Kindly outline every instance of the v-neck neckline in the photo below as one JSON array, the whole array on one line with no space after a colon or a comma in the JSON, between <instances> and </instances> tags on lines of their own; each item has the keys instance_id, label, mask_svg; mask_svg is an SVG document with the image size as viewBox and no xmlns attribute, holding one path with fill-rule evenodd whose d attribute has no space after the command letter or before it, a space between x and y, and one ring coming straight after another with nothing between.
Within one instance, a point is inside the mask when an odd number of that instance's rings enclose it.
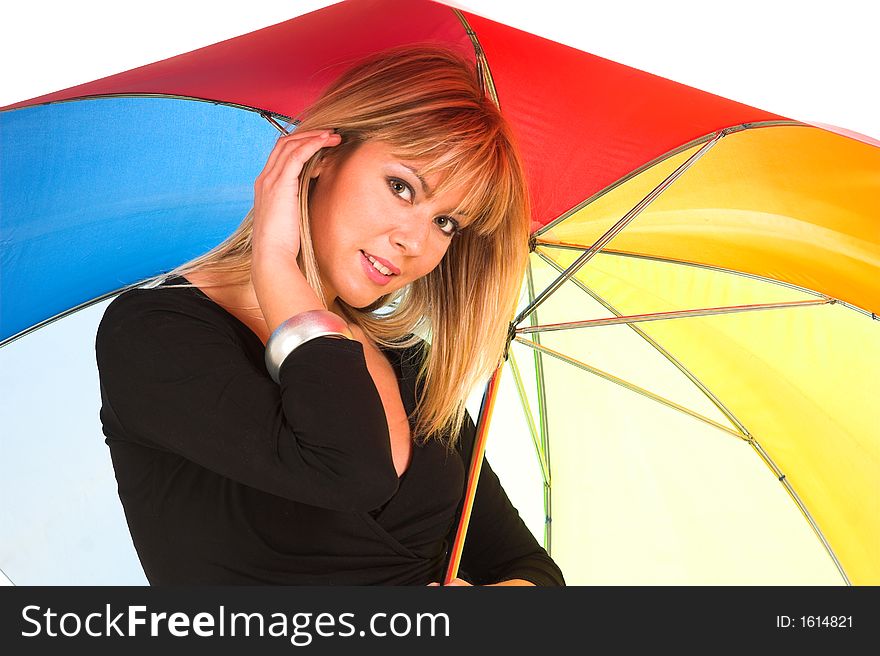
<instances>
[{"instance_id":1,"label":"v-neck neckline","mask_svg":"<svg viewBox=\"0 0 880 656\"><path fill-rule=\"evenodd\" d=\"M415 410L415 380L410 385L408 377L403 371L402 356L403 350L383 347L382 345L376 344L380 352L385 356L395 373L399 394L408 420ZM265 345L257 334L246 324L220 304L209 296L200 288L184 276L180 275L164 280L162 285L177 280L183 280L198 295L212 303L248 333L261 349L265 349ZM413 423L410 419L411 458L407 467L398 478L400 487L415 463L419 447L412 438ZM390 425L389 427L389 441L390 439ZM409 390L412 385L413 391Z\"/></svg>"}]
</instances>

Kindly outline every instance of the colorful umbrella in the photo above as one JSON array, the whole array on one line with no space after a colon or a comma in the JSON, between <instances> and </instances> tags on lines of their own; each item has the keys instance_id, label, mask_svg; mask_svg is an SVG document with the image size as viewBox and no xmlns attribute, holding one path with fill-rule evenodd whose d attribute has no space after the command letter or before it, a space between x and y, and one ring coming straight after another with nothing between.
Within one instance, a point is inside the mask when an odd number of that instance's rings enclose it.
<instances>
[{"instance_id":1,"label":"colorful umbrella","mask_svg":"<svg viewBox=\"0 0 880 656\"><path fill-rule=\"evenodd\" d=\"M876 201L880 163L879 144L803 124L664 80L431 2L350 1L201 50L6 108L2 116L4 214L2 264L2 339L12 339L72 309L116 293L215 245L237 224L249 205L250 187L277 132L274 125L296 115L347 62L369 52L406 42L441 41L478 60L522 143L534 201L534 250L516 337L504 370L489 390L517 400L536 453L537 489L545 514L544 540L571 582L719 581L716 558L743 531L702 528L726 504L750 519L774 504L785 506L766 527L752 524L747 541L772 545L801 528L820 550L812 565L854 583L878 582L878 443L876 413L866 399L880 358L873 312L878 312ZM515 430L494 420L492 429Z\"/></svg>"}]
</instances>

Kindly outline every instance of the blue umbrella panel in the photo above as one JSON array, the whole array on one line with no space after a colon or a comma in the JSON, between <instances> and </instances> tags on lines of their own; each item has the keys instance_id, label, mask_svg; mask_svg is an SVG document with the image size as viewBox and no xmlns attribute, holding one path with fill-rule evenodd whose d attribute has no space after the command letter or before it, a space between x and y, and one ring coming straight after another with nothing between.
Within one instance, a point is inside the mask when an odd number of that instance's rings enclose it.
<instances>
[{"instance_id":1,"label":"blue umbrella panel","mask_svg":"<svg viewBox=\"0 0 880 656\"><path fill-rule=\"evenodd\" d=\"M0 113L0 170L2 174L2 220L0 258L0 342L62 313L167 270L214 247L233 231L253 204L253 184L280 132L258 113L227 106L169 98L104 98L32 107Z\"/></svg>"},{"instance_id":2,"label":"blue umbrella panel","mask_svg":"<svg viewBox=\"0 0 880 656\"><path fill-rule=\"evenodd\" d=\"M110 97L44 105L0 113L0 340L5 346L0 352L0 422L0 569L15 585L144 583L126 528L98 418L100 403L93 347L93 332L104 304L92 305L212 249L236 228L253 204L253 184L280 132L258 113L240 108L164 97ZM82 372L91 369L91 387Z\"/></svg>"}]
</instances>

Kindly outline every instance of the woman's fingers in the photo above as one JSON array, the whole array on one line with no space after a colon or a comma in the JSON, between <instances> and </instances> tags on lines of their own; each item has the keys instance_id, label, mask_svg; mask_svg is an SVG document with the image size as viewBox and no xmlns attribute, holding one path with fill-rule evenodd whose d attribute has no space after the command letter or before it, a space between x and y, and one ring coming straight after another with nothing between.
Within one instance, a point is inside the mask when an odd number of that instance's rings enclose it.
<instances>
[{"instance_id":1,"label":"woman's fingers","mask_svg":"<svg viewBox=\"0 0 880 656\"><path fill-rule=\"evenodd\" d=\"M336 134L329 130L310 130L303 132L295 131L287 135L281 136L276 142L259 177L263 177L274 169L278 161L282 154L289 150L291 145L298 145L304 142L313 141L324 138L324 135Z\"/></svg>"},{"instance_id":2,"label":"woman's fingers","mask_svg":"<svg viewBox=\"0 0 880 656\"><path fill-rule=\"evenodd\" d=\"M473 585L459 578L454 578L451 582L446 584L446 586L464 586L471 587ZM429 583L427 587L439 587L441 584L438 582Z\"/></svg>"},{"instance_id":3,"label":"woman's fingers","mask_svg":"<svg viewBox=\"0 0 880 656\"><path fill-rule=\"evenodd\" d=\"M267 172L262 185L270 187L277 185L290 189L298 196L298 179L306 162L320 150L325 147L331 147L337 145L341 142L341 136L331 133L324 133L313 137L288 141L280 151L274 164Z\"/></svg>"},{"instance_id":4,"label":"woman's fingers","mask_svg":"<svg viewBox=\"0 0 880 656\"><path fill-rule=\"evenodd\" d=\"M281 138L273 150L263 170L254 183L254 252L277 248L294 255L298 254L300 245L299 224L300 220L299 201L299 180L304 164L322 148L337 145L342 141L340 136L327 130L306 132Z\"/></svg>"}]
</instances>

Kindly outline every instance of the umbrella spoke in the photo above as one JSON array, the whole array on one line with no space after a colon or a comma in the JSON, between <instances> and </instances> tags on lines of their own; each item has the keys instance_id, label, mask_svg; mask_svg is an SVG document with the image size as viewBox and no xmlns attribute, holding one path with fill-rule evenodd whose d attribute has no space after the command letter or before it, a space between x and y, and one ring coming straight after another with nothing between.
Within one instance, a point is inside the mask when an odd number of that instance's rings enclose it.
<instances>
[{"instance_id":1,"label":"umbrella spoke","mask_svg":"<svg viewBox=\"0 0 880 656\"><path fill-rule=\"evenodd\" d=\"M699 149L671 173L609 229L591 246L580 256L516 317L514 323L518 324L541 304L567 280L573 276L582 266L588 262L668 188L701 158L710 149L724 136L732 130L726 129L718 132Z\"/></svg>"},{"instance_id":2,"label":"umbrella spoke","mask_svg":"<svg viewBox=\"0 0 880 656\"><path fill-rule=\"evenodd\" d=\"M539 351L533 351L536 380L541 447L545 457L548 476L548 483L544 485L543 494L543 499L545 515L544 530L544 546L548 553L552 554L551 548L552 544L552 489L549 484L550 476L549 430L548 421L544 379L543 356ZM534 279L531 261L529 261L526 273L527 286L529 302L534 301L535 295ZM536 311L529 315L530 324L534 325L539 319ZM540 343L540 334L535 334L531 337L536 343Z\"/></svg>"},{"instance_id":3,"label":"umbrella spoke","mask_svg":"<svg viewBox=\"0 0 880 656\"><path fill-rule=\"evenodd\" d=\"M788 282L754 274L727 268L700 263L642 254L605 250L603 255L628 258L673 264L735 275L783 287L817 297L829 299L835 304L855 311L874 320L880 320L880 315L869 311L837 298ZM543 250L548 248L566 250L584 251L585 247L581 245L561 243L554 243L537 240L535 252L559 271L563 271L562 267L546 255Z\"/></svg>"},{"instance_id":4,"label":"umbrella spoke","mask_svg":"<svg viewBox=\"0 0 880 656\"><path fill-rule=\"evenodd\" d=\"M295 122L288 124L288 128L282 125L268 112L263 111L260 112L261 116L280 132L282 136L285 136L291 134L295 128L297 123Z\"/></svg>"},{"instance_id":5,"label":"umbrella spoke","mask_svg":"<svg viewBox=\"0 0 880 656\"><path fill-rule=\"evenodd\" d=\"M508 360L517 390L531 437L541 468L543 481L545 485L550 485L550 480L549 469L546 456L538 435L534 418L526 393L519 368L516 362L513 352L511 350Z\"/></svg>"},{"instance_id":6,"label":"umbrella spoke","mask_svg":"<svg viewBox=\"0 0 880 656\"><path fill-rule=\"evenodd\" d=\"M626 323L629 327L655 349L692 382L727 419L738 428L742 434L748 436L749 432L742 423L700 379L666 349L637 325L633 323ZM588 287L578 278L573 278L572 282L582 291L599 303L614 315L621 316L620 312L609 302ZM561 265L538 249L535 253L544 261L557 270L561 270ZM541 333L532 334L533 339L538 340Z\"/></svg>"},{"instance_id":7,"label":"umbrella spoke","mask_svg":"<svg viewBox=\"0 0 880 656\"><path fill-rule=\"evenodd\" d=\"M732 429L681 405L622 379L609 373L589 365L559 352L538 344L530 340L517 336L514 340L560 360L566 362L615 384L690 416L742 440L749 441L748 437Z\"/></svg>"},{"instance_id":8,"label":"umbrella spoke","mask_svg":"<svg viewBox=\"0 0 880 656\"><path fill-rule=\"evenodd\" d=\"M515 332L519 334L537 333L588 327L615 325L671 319L719 315L745 312L749 311L786 308L833 304L834 299L825 299L781 302L777 303L755 304L672 311L623 316L539 325L517 328Z\"/></svg>"}]
</instances>

